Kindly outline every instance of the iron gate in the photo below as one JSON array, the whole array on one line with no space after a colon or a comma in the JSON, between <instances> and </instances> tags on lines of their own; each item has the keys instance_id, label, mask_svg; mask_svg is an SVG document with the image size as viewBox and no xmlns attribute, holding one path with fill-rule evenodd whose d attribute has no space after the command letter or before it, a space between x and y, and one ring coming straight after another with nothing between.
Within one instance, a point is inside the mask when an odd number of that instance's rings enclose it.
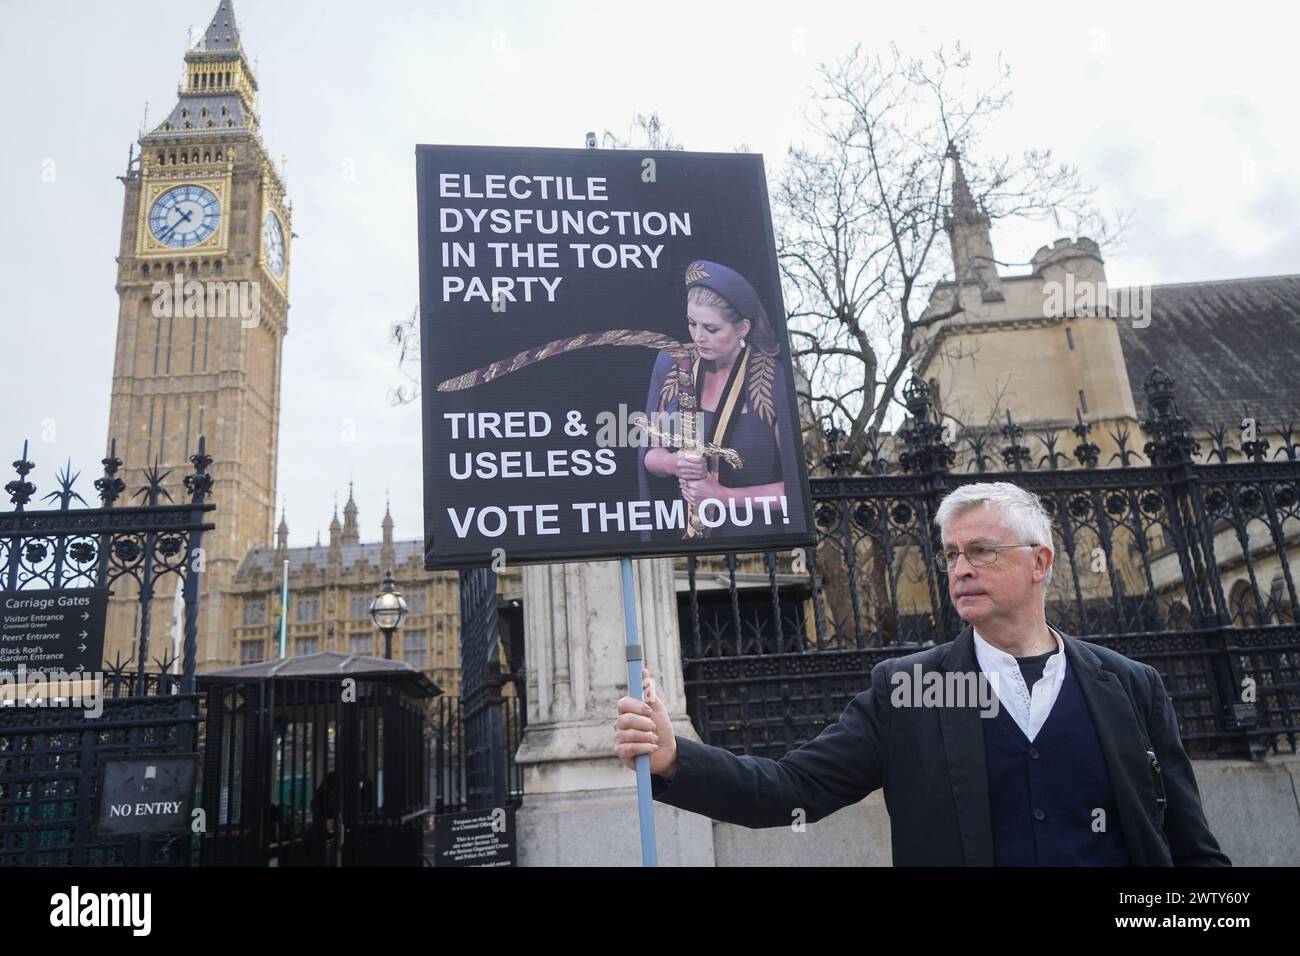
<instances>
[{"instance_id":1,"label":"iron gate","mask_svg":"<svg viewBox=\"0 0 1300 956\"><path fill-rule=\"evenodd\" d=\"M990 471L993 434L971 430L960 442L949 442L925 383L914 378L905 391L910 417L897 436L897 461L888 461L883 440L869 439L862 474L845 474L844 434L827 429L821 475L811 480L818 545L792 554L686 559L687 592L679 605L688 709L704 741L735 751L777 758L816 736L866 686L875 663L953 639L962 628L932 558L942 546L932 520L943 496L963 483L1008 480L1039 494L1054 517L1057 571L1048 594L1047 620L1068 633L1112 648L1158 669L1175 705L1184 742L1194 756L1255 756L1287 744L1294 753L1300 724L1300 602L1289 558L1300 550L1300 452L1291 423L1277 428L1277 448L1260 436L1232 446L1228 428L1216 429L1212 448L1201 454L1176 406L1173 380L1153 368L1143 383L1149 411L1140 426L1148 438L1141 452L1129 448L1128 432L1111 434L1119 451L1104 468L1082 417L1074 428L1073 468L1057 431L1041 434L1038 461L1012 417L1002 429L1001 471ZM966 471L950 471L960 458Z\"/></svg>"},{"instance_id":2,"label":"iron gate","mask_svg":"<svg viewBox=\"0 0 1300 956\"><path fill-rule=\"evenodd\" d=\"M94 838L93 826L101 761L112 756L193 753L198 743L199 703L195 690L201 535L215 526L204 519L215 506L206 500L212 485L205 439L200 435L191 473L182 480L189 500L177 505L163 483L170 473L146 468L146 484L133 494L144 501L139 506L116 506L126 489L114 445L103 462L103 475L94 482L100 506L73 508L73 502L88 504L75 488L78 476L68 467L57 475L57 488L44 497L58 506L48 510L27 509L38 489L28 478L35 468L26 444L14 467L19 477L4 486L14 510L0 515L0 570L6 590L107 587L136 593L139 623L133 656L104 667L98 678L105 708L97 719L74 707L0 707L0 865L160 865L189 863L189 838L145 838L105 843ZM170 648L162 658L150 658L151 605L160 580L176 574L185 606L181 673L175 676Z\"/></svg>"}]
</instances>

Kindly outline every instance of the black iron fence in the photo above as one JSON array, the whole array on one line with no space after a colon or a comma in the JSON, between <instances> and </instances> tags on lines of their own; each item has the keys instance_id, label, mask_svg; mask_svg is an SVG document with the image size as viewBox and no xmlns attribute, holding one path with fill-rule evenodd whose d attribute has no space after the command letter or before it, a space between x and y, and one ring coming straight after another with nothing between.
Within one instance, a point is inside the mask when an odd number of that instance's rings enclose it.
<instances>
[{"instance_id":1,"label":"black iron fence","mask_svg":"<svg viewBox=\"0 0 1300 956\"><path fill-rule=\"evenodd\" d=\"M198 802L207 817L198 852L201 865L290 866L420 865L425 818L432 804L430 772L426 762L427 715L423 702L403 688L392 672L349 679L270 676L255 678L238 675L237 669L199 678L206 700L203 747L204 765Z\"/></svg>"},{"instance_id":2,"label":"black iron fence","mask_svg":"<svg viewBox=\"0 0 1300 956\"><path fill-rule=\"evenodd\" d=\"M118 506L126 487L119 473L123 463L111 449L94 484L100 503L92 508L74 487L78 477L68 467L57 475L57 488L43 498L57 505L50 509L29 509L38 488L28 479L35 468L26 446L14 466L18 477L4 486L14 510L0 514L0 579L5 590L37 592L54 589L106 588L119 599L134 599L136 628L132 655L101 665L101 673L81 675L94 689L85 697L102 697L102 714L49 701L37 705L15 698L0 709L0 865L175 865L189 862L191 836L98 840L94 831L100 767L108 757L193 753L200 740L200 701L195 693L201 536L215 526L205 521L214 505L206 500L213 486L203 437L190 460L194 471L183 479L187 499L176 505L164 483L170 472L147 468L145 485L133 494L141 504ZM178 662L167 646L162 657L151 655L151 610L162 580L174 575L184 602L183 649Z\"/></svg>"},{"instance_id":3,"label":"black iron fence","mask_svg":"<svg viewBox=\"0 0 1300 956\"><path fill-rule=\"evenodd\" d=\"M688 707L703 740L738 752L778 757L812 738L865 687L876 662L953 639L962 628L932 557L942 548L933 520L942 497L965 483L1009 480L1038 494L1054 516L1056 570L1047 597L1047 620L1065 632L1115 649L1158 669L1174 702L1186 746L1196 756L1252 756L1287 745L1294 753L1300 724L1300 606L1292 563L1300 553L1300 448L1290 424L1277 428L1271 445L1262 425L1244 432L1238 448L1228 428L1216 428L1204 453L1177 410L1172 379L1154 368L1143 383L1150 413L1139 425L1147 437L1141 452L1130 448L1128 432L1111 433L1117 451L1104 468L1083 418L1074 427L1073 459L1060 449L1061 432L1040 433L1038 458L1011 417L1001 429L1001 471L990 471L996 433L972 431L951 442L924 383L914 379L905 391L910 415L891 450L873 436L857 436L861 465L847 474L849 436L827 429L819 476L811 480L818 543L815 548L784 554L687 559L680 617Z\"/></svg>"},{"instance_id":4,"label":"black iron fence","mask_svg":"<svg viewBox=\"0 0 1300 956\"><path fill-rule=\"evenodd\" d=\"M451 813L492 807L521 805L523 795L522 769L514 760L523 734L522 700L514 696L501 696L488 705L493 715L491 725L499 727L499 744L494 750L470 757L470 737L464 698L445 695L434 700L431 706L429 748L430 787L436 813Z\"/></svg>"}]
</instances>

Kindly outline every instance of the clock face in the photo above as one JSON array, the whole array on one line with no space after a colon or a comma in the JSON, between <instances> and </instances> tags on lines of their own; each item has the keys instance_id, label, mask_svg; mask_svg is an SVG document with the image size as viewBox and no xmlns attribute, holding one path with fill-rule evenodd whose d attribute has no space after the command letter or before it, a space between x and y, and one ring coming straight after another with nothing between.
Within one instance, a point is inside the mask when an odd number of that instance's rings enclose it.
<instances>
[{"instance_id":1,"label":"clock face","mask_svg":"<svg viewBox=\"0 0 1300 956\"><path fill-rule=\"evenodd\" d=\"M284 233L278 218L273 212L267 211L265 218L263 232L263 238L265 261L272 274L279 278L283 276L285 268L285 256Z\"/></svg>"},{"instance_id":2,"label":"clock face","mask_svg":"<svg viewBox=\"0 0 1300 956\"><path fill-rule=\"evenodd\" d=\"M181 185L164 192L155 202L149 213L149 229L158 241L172 248L188 248L207 240L217 230L221 213L219 200L212 191L200 185Z\"/></svg>"}]
</instances>

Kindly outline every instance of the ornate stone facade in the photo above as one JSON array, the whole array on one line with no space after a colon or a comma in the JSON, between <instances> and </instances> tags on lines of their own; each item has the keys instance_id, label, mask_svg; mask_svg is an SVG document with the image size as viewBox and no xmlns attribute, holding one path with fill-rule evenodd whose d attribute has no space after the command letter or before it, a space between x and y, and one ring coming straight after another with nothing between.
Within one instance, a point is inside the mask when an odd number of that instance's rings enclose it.
<instances>
[{"instance_id":1,"label":"ornate stone facade","mask_svg":"<svg viewBox=\"0 0 1300 956\"><path fill-rule=\"evenodd\" d=\"M285 562L289 563L289 604L285 656L329 651L384 656L384 641L367 613L371 599L379 592L384 573L390 570L408 605L408 617L393 639L393 655L424 671L448 695L460 694L458 575L454 572L428 572L423 567L423 541L393 539L394 523L390 513L385 513L379 542L361 542L357 507L350 488L341 523L336 512L329 526L329 543L290 547L287 520L282 516L277 530L275 547L251 549L241 562L228 597L238 616L228 637L237 664L279 656L281 593ZM507 568L498 575L500 601L520 600L520 571Z\"/></svg>"}]
</instances>

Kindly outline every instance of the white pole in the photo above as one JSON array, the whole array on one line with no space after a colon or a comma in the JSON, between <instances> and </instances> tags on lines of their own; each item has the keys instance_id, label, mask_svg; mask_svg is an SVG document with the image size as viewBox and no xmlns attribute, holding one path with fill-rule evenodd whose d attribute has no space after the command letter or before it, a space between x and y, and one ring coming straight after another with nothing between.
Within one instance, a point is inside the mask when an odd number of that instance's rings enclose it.
<instances>
[{"instance_id":1,"label":"white pole","mask_svg":"<svg viewBox=\"0 0 1300 956\"><path fill-rule=\"evenodd\" d=\"M173 605L172 637L173 643L173 654L172 675L178 674L180 665L184 610L183 580L177 574L177 582Z\"/></svg>"},{"instance_id":2,"label":"white pole","mask_svg":"<svg viewBox=\"0 0 1300 956\"><path fill-rule=\"evenodd\" d=\"M279 639L279 658L284 658L286 654L288 602L288 582L290 561L286 558L283 562L282 593L282 600Z\"/></svg>"}]
</instances>

